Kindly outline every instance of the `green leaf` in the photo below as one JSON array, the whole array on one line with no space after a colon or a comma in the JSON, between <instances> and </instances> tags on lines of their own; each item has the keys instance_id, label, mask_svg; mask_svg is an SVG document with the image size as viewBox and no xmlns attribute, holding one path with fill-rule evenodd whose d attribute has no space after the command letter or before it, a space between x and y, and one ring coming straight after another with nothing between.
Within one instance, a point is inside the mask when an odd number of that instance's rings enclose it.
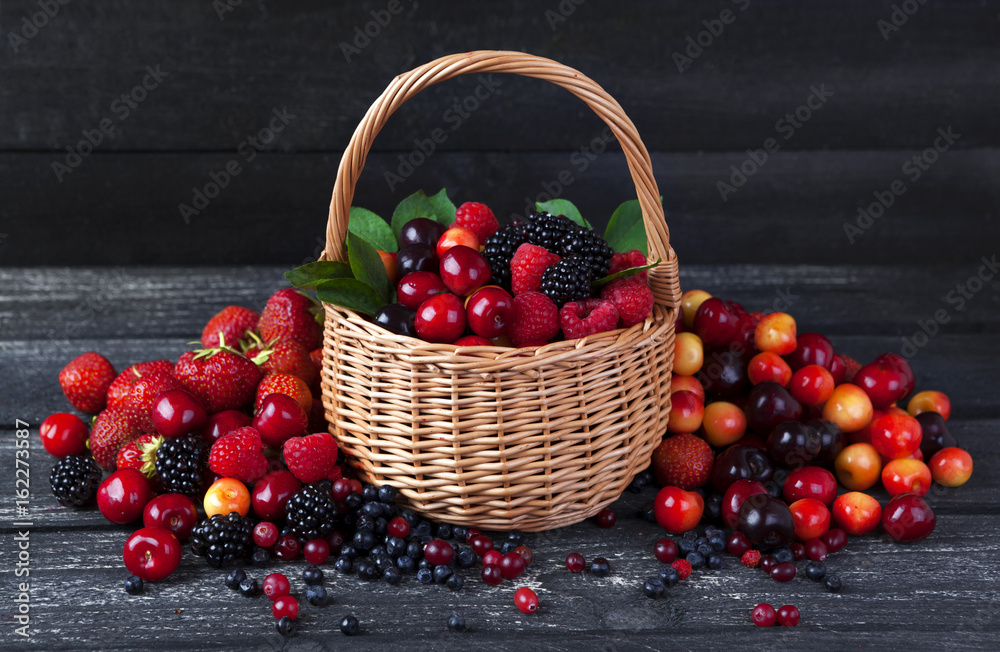
<instances>
[{"instance_id":1,"label":"green leaf","mask_svg":"<svg viewBox=\"0 0 1000 652\"><path fill-rule=\"evenodd\" d=\"M358 207L351 207L349 217L349 224L348 231L357 235L364 239L376 249L388 252L396 252L398 247L396 239L389 224L375 213L366 209Z\"/></svg>"},{"instance_id":2,"label":"green leaf","mask_svg":"<svg viewBox=\"0 0 1000 652\"><path fill-rule=\"evenodd\" d=\"M317 283L323 280L347 277L352 277L350 266L342 262L326 261L318 261L309 263L288 271L283 274L293 286L306 289L315 289Z\"/></svg>"},{"instance_id":3,"label":"green leaf","mask_svg":"<svg viewBox=\"0 0 1000 652\"><path fill-rule=\"evenodd\" d=\"M457 208L448 196L446 189L442 188L438 193L428 198L428 200L434 209L435 213L434 219L443 225L448 226L455 221Z\"/></svg>"},{"instance_id":4,"label":"green leaf","mask_svg":"<svg viewBox=\"0 0 1000 652\"><path fill-rule=\"evenodd\" d=\"M644 255L648 255L648 247L641 207L637 199L624 202L618 207L610 219L605 232L605 239L615 252L625 253L634 249L641 251Z\"/></svg>"},{"instance_id":5,"label":"green leaf","mask_svg":"<svg viewBox=\"0 0 1000 652\"><path fill-rule=\"evenodd\" d=\"M629 268L604 277L593 282L592 285L596 287L601 287L617 279L630 277L638 274L644 271L654 268L663 260L658 258L657 261L646 265Z\"/></svg>"},{"instance_id":6,"label":"green leaf","mask_svg":"<svg viewBox=\"0 0 1000 652\"><path fill-rule=\"evenodd\" d=\"M546 211L554 215L563 215L575 223L588 229L592 229L591 225L587 220L583 218L578 208L569 200L557 198L547 202L536 202L536 209Z\"/></svg>"},{"instance_id":7,"label":"green leaf","mask_svg":"<svg viewBox=\"0 0 1000 652\"><path fill-rule=\"evenodd\" d=\"M384 265L380 256L372 245L360 236L349 232L347 239L349 263L355 279L365 284L375 291L377 295L382 301L383 305L388 302L392 289Z\"/></svg>"},{"instance_id":8,"label":"green leaf","mask_svg":"<svg viewBox=\"0 0 1000 652\"><path fill-rule=\"evenodd\" d=\"M318 298L324 302L338 305L366 315L373 315L386 304L371 287L356 279L350 278L339 278L319 282L316 289Z\"/></svg>"}]
</instances>

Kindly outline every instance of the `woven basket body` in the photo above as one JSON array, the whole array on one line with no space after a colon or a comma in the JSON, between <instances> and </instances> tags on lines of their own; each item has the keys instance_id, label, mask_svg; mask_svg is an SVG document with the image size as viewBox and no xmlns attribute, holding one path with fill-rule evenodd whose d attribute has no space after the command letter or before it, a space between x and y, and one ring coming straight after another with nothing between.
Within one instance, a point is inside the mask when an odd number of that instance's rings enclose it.
<instances>
[{"instance_id":1,"label":"woven basket body","mask_svg":"<svg viewBox=\"0 0 1000 652\"><path fill-rule=\"evenodd\" d=\"M673 324L680 297L676 257L671 247L648 155L632 124L616 101L583 74L550 60L515 52L482 51L445 57L397 77L370 109L358 127L342 159L330 207L325 259L346 260L344 242L355 184L375 136L395 109L423 88L464 73L514 73L555 82L584 100L611 128L626 155L643 212L651 259L664 259L648 276L656 301L651 318L636 326L580 339L518 349L498 347L455 347L392 334L353 312L327 303L324 341L323 402L330 428L354 469L368 482L393 485L414 510L436 520L486 529L537 531L571 524L593 515L617 498L637 473L648 465L650 454L666 431L674 337Z\"/></svg>"}]
</instances>

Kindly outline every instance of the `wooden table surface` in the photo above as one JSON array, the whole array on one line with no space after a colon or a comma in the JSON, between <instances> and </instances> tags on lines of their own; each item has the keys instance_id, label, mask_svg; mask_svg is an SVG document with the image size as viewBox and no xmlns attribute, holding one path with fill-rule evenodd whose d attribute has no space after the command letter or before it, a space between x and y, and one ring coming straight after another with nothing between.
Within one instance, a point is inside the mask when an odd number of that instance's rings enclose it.
<instances>
[{"instance_id":1,"label":"wooden table surface","mask_svg":"<svg viewBox=\"0 0 1000 652\"><path fill-rule=\"evenodd\" d=\"M912 358L918 389L943 389L954 401L950 430L975 458L976 470L967 486L955 489L934 488L928 498L938 517L937 529L926 541L902 546L881 535L855 539L826 563L844 581L844 591L835 595L801 575L783 586L727 556L721 571L699 570L658 602L644 597L641 583L659 569L650 547L664 532L636 515L655 492L627 493L613 506L620 518L609 531L587 522L555 531L526 535L536 559L518 584L535 588L543 604L536 614L525 617L512 606L513 583L490 589L468 570L464 589L453 594L441 586L422 586L410 575L397 587L326 572L331 604L321 608L303 604L298 636L286 641L275 632L267 598L245 599L225 588L223 573L186 551L178 571L137 598L124 594L121 549L132 528L108 524L95 510L78 512L59 506L49 492L48 475L53 463L37 439L38 424L50 413L69 409L57 383L57 371L71 358L90 349L104 353L118 369L142 359L177 358L211 314L230 302L258 308L283 281L280 268L74 268L0 269L0 569L3 591L0 649L202 649L532 649L903 649L994 649L1000 637L1000 572L995 562L1000 550L1000 479L996 444L1000 415L995 376L1000 356L1000 283L990 281L958 312L943 301L948 291L977 272L975 264L944 268L682 266L683 287L698 287L767 311L780 299L788 301L801 329L829 333L837 349L865 361L884 351L894 350L941 306L949 310L950 322ZM20 516L15 513L14 448L16 420L30 423L29 578L15 577ZM758 629L749 622L750 609L759 602L798 605L803 619L796 629ZM570 551L610 559L612 574L606 578L569 574L562 561ZM15 634L17 582L30 580L30 639ZM274 569L289 573L302 596L302 561L248 569L259 580ZM363 635L347 640L337 625L347 612L360 618ZM469 632L447 632L446 619L453 610L464 614Z\"/></svg>"}]
</instances>

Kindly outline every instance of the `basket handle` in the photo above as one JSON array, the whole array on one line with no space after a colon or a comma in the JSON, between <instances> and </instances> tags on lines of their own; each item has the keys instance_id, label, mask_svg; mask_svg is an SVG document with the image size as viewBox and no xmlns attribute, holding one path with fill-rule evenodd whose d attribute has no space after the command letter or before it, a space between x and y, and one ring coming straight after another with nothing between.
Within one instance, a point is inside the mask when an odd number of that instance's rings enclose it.
<instances>
[{"instance_id":1,"label":"basket handle","mask_svg":"<svg viewBox=\"0 0 1000 652\"><path fill-rule=\"evenodd\" d=\"M325 253L325 259L346 262L346 240L350 210L356 185L374 140L389 118L401 105L425 88L463 74L486 73L509 73L541 79L561 86L581 99L609 126L624 151L642 211L650 259L662 258L667 263L650 271L650 283L659 305L675 308L677 296L676 257L669 244L669 235L649 155L634 125L617 101L595 82L576 70L550 59L513 51L474 51L445 56L396 77L369 109L357 127L341 160L330 204Z\"/></svg>"}]
</instances>

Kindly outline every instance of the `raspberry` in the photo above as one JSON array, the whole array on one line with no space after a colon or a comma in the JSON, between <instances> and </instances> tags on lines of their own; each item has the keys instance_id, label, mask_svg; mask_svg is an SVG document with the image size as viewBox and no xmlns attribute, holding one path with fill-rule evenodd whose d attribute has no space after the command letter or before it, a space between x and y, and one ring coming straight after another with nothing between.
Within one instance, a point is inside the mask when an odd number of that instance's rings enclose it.
<instances>
[{"instance_id":1,"label":"raspberry","mask_svg":"<svg viewBox=\"0 0 1000 652\"><path fill-rule=\"evenodd\" d=\"M608 273L610 275L623 271L630 268L643 266L648 264L647 257L640 251L634 249L626 253L615 253L611 259L610 266ZM636 275L644 281L646 281L648 274L647 270Z\"/></svg>"},{"instance_id":2,"label":"raspberry","mask_svg":"<svg viewBox=\"0 0 1000 652\"><path fill-rule=\"evenodd\" d=\"M498 230L499 224L493 212L484 204L473 202L465 202L456 211L456 219L453 225L470 229L475 233L480 243L483 243Z\"/></svg>"},{"instance_id":3,"label":"raspberry","mask_svg":"<svg viewBox=\"0 0 1000 652\"><path fill-rule=\"evenodd\" d=\"M743 554L741 559L741 563L749 568L758 568L762 559L761 553L757 550L749 550Z\"/></svg>"},{"instance_id":4,"label":"raspberry","mask_svg":"<svg viewBox=\"0 0 1000 652\"><path fill-rule=\"evenodd\" d=\"M691 575L692 569L691 563L684 559L678 559L671 563L671 565L678 573L680 580L686 580Z\"/></svg>"},{"instance_id":5,"label":"raspberry","mask_svg":"<svg viewBox=\"0 0 1000 652\"><path fill-rule=\"evenodd\" d=\"M618 311L612 302L599 299L588 299L581 303L575 302L566 303L559 313L561 329L566 339L575 339L602 332L613 330L617 325L619 316Z\"/></svg>"},{"instance_id":6,"label":"raspberry","mask_svg":"<svg viewBox=\"0 0 1000 652\"><path fill-rule=\"evenodd\" d=\"M258 430L248 425L221 437L212 445L209 456L209 465L212 471L223 477L233 478L245 483L254 483L266 474L269 464L263 453L263 445Z\"/></svg>"},{"instance_id":7,"label":"raspberry","mask_svg":"<svg viewBox=\"0 0 1000 652\"><path fill-rule=\"evenodd\" d=\"M560 256L551 253L545 248L527 243L523 243L518 247L511 260L511 285L514 296L527 292L533 292L538 291L541 285L542 276L546 269L560 260Z\"/></svg>"},{"instance_id":8,"label":"raspberry","mask_svg":"<svg viewBox=\"0 0 1000 652\"><path fill-rule=\"evenodd\" d=\"M617 308L624 326L628 327L640 323L650 315L655 301L652 292L643 280L637 277L630 277L613 281L602 290L601 298L612 301Z\"/></svg>"},{"instance_id":9,"label":"raspberry","mask_svg":"<svg viewBox=\"0 0 1000 652\"><path fill-rule=\"evenodd\" d=\"M558 310L552 300L539 292L527 292L514 297L514 318L510 333L511 339L515 346L538 345L546 343L559 332L559 315Z\"/></svg>"},{"instance_id":10,"label":"raspberry","mask_svg":"<svg viewBox=\"0 0 1000 652\"><path fill-rule=\"evenodd\" d=\"M339 475L339 469L336 465L338 450L337 443L329 433L317 433L302 437L293 437L285 442L283 448L284 459L288 468L297 479L304 483L312 483L327 479L335 480Z\"/></svg>"}]
</instances>

